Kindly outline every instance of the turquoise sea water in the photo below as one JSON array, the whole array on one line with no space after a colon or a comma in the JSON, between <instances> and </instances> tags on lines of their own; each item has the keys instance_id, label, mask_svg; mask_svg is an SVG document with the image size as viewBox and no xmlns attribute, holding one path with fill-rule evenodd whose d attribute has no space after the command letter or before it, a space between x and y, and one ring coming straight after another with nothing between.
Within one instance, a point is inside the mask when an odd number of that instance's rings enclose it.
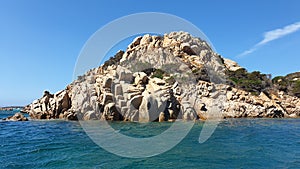
<instances>
[{"instance_id":1,"label":"turquoise sea water","mask_svg":"<svg viewBox=\"0 0 300 169\"><path fill-rule=\"evenodd\" d=\"M119 157L104 150L95 144L85 133L78 122L64 121L55 120L51 121L4 122L0 122L0 168L54 168L52 169L61 168L296 168L300 168L300 119L227 119L220 123L210 139L202 144L198 143L199 134L203 126L203 122L197 122L186 138L179 144L169 151L160 155L148 158L134 159ZM171 123L152 123L146 124L117 122L110 124L115 128L126 134L140 135L144 137L159 133L163 131L171 125ZM10 113L1 111L0 118L6 116Z\"/></svg>"}]
</instances>

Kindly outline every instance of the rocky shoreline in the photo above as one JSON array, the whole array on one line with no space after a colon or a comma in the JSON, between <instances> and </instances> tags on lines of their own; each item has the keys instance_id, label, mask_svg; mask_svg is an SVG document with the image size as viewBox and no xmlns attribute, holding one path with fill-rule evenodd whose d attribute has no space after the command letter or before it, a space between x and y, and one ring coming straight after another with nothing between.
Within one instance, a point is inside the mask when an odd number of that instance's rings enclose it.
<instances>
[{"instance_id":1,"label":"rocky shoreline","mask_svg":"<svg viewBox=\"0 0 300 169\"><path fill-rule=\"evenodd\" d=\"M173 121L177 119L190 120L221 118L298 118L300 114L300 101L297 94L293 95L295 85L286 86L287 90L283 90L280 79L285 81L284 77L278 78L273 81L265 75L256 72L249 73L235 62L224 58L212 51L206 42L185 32L174 32L161 36L154 36L146 35L136 38L128 47L126 51L119 51L116 55L99 67L92 69L70 84L63 90L53 94L45 90L43 97L34 101L21 111L29 114L32 119L54 119L79 120L95 120L130 121L148 122L153 121Z\"/></svg>"}]
</instances>

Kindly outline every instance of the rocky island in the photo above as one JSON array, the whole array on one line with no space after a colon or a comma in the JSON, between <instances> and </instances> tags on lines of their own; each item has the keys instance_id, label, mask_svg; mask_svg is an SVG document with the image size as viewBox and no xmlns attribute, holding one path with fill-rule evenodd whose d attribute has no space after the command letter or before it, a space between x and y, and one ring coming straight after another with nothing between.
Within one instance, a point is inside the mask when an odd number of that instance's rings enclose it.
<instances>
[{"instance_id":1,"label":"rocky island","mask_svg":"<svg viewBox=\"0 0 300 169\"><path fill-rule=\"evenodd\" d=\"M263 74L257 71L249 72L235 62L225 58L214 52L206 42L185 32L172 32L162 36L146 35L137 37L128 47L126 51L120 51L99 67L90 70L68 85L65 89L53 94L45 90L43 97L34 101L23 109L22 113L28 113L32 119L48 119L87 120L136 121L142 122L157 121L173 121L177 119L190 120L207 119L216 117L227 118L240 118L245 117L250 118L295 118L300 116L300 73L291 74L284 77L276 77L272 79L270 75Z\"/></svg>"}]
</instances>

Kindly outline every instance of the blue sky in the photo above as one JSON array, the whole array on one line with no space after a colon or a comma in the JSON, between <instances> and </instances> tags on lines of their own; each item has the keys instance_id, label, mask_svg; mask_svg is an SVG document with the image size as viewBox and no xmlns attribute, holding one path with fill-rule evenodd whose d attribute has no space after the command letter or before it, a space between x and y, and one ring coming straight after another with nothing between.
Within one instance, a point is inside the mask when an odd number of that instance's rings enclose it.
<instances>
[{"instance_id":1,"label":"blue sky","mask_svg":"<svg viewBox=\"0 0 300 169\"><path fill-rule=\"evenodd\" d=\"M300 1L296 0L192 0L167 0L163 1L159 0L143 1L130 0L86 1L80 0L76 1L46 0L42 1L36 0L1 0L0 5L0 71L1 75L0 92L0 106L11 105L24 105L41 96L45 89L55 92L62 89L71 82L75 63L81 49L90 36L101 27L113 20L123 16L139 12L160 12L173 14L183 18L193 23L203 31L213 44L219 54L236 61L242 66L251 71L258 70L264 73L270 73L274 75L284 75L291 72L300 71L300 32L297 24L300 20Z\"/></svg>"}]
</instances>

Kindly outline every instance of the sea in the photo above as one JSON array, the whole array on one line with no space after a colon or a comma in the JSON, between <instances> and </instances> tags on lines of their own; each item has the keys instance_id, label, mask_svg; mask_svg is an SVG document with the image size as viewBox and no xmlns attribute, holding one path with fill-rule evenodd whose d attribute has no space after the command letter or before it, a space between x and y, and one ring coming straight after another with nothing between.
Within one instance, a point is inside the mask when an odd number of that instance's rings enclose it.
<instances>
[{"instance_id":1,"label":"sea","mask_svg":"<svg viewBox=\"0 0 300 169\"><path fill-rule=\"evenodd\" d=\"M186 137L178 144L167 152L152 157L142 158L133 158L121 157L105 150L92 141L92 140L84 131L79 122L73 121L51 120L39 120L20 122L14 122L0 121L0 168L3 169L68 169L94 169L111 168L115 169L124 168L171 168L211 169L218 168L247 168L251 169L266 168L275 168L300 169L300 119L224 119L218 125L215 131L207 141L201 144L199 142L199 134L203 126L204 122L196 122ZM155 133L159 133L164 131L172 125L172 123L162 123L154 122L145 124L125 122L111 122L110 125L120 131L128 134L133 133L138 136L139 134L143 137L151 137ZM15 114L15 111L0 111L0 119Z\"/></svg>"}]
</instances>

